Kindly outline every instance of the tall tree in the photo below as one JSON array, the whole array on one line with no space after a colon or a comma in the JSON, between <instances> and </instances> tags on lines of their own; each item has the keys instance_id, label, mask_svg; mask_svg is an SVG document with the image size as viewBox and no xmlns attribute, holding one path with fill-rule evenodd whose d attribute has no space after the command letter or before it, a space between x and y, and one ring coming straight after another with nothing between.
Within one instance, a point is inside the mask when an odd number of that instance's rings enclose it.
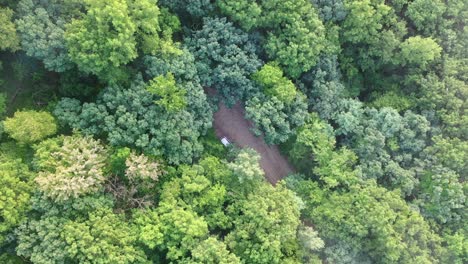
<instances>
[{"instance_id":1,"label":"tall tree","mask_svg":"<svg viewBox=\"0 0 468 264\"><path fill-rule=\"evenodd\" d=\"M159 105L160 105L170 112L180 110L185 108L187 103L185 98L186 90L180 89L176 84L174 77L172 73L167 73L167 76L159 76L150 81L149 85L146 89L151 93L156 95L160 98L154 102Z\"/></svg>"},{"instance_id":2,"label":"tall tree","mask_svg":"<svg viewBox=\"0 0 468 264\"><path fill-rule=\"evenodd\" d=\"M227 250L226 244L220 241L213 237L209 237L209 238L203 241L195 248L191 252L192 256L188 262L191 263L208 263L231 264L238 264L242 263L240 259L235 255Z\"/></svg>"},{"instance_id":3,"label":"tall tree","mask_svg":"<svg viewBox=\"0 0 468 264\"><path fill-rule=\"evenodd\" d=\"M292 81L283 76L282 70L274 63L269 63L264 65L261 69L252 75L252 79L263 88L264 93L270 96L275 96L281 101L287 104L292 102L296 96L297 91Z\"/></svg>"},{"instance_id":4,"label":"tall tree","mask_svg":"<svg viewBox=\"0 0 468 264\"><path fill-rule=\"evenodd\" d=\"M137 57L135 33L136 27L129 14L127 1L123 0L101 1L103 0L90 0L86 2L87 6L87 12L83 19L74 20L67 26L65 37L70 58L76 63L81 70L88 73L93 73L106 80L112 80L119 77L114 76L119 68Z\"/></svg>"},{"instance_id":5,"label":"tall tree","mask_svg":"<svg viewBox=\"0 0 468 264\"><path fill-rule=\"evenodd\" d=\"M1 24L0 31L0 50L4 50L9 49L7 50L15 51L20 48L19 43L20 41L16 31L16 26L12 21L13 13L12 9L0 7L0 26Z\"/></svg>"},{"instance_id":6,"label":"tall tree","mask_svg":"<svg viewBox=\"0 0 468 264\"><path fill-rule=\"evenodd\" d=\"M411 37L406 40L401 44L401 48L402 64L415 64L421 67L421 68L425 68L428 63L433 61L439 58L441 53L442 49L433 39L429 38L422 38L419 36Z\"/></svg>"},{"instance_id":7,"label":"tall tree","mask_svg":"<svg viewBox=\"0 0 468 264\"><path fill-rule=\"evenodd\" d=\"M2 193L2 199L0 199L0 208L2 208L0 215L0 245L4 242L6 233L11 232L11 229L20 223L24 219L26 211L29 209L29 203L32 190L31 180L33 175L29 170L26 164L23 163L19 160L12 160L4 156L0 152L0 193Z\"/></svg>"},{"instance_id":8,"label":"tall tree","mask_svg":"<svg viewBox=\"0 0 468 264\"><path fill-rule=\"evenodd\" d=\"M216 88L224 100L228 105L232 105L238 100L242 100L252 94L256 90L248 76L253 73L261 65L261 61L256 57L256 47L249 39L248 35L239 29L235 28L233 24L224 18L205 18L202 29L194 32L190 38L185 42L187 46L195 56L195 60L200 79L203 86Z\"/></svg>"},{"instance_id":9,"label":"tall tree","mask_svg":"<svg viewBox=\"0 0 468 264\"><path fill-rule=\"evenodd\" d=\"M284 103L275 96L271 97L267 97L261 94L252 98L246 102L246 117L255 123L254 133L259 136L263 133L265 137L265 141L269 144L278 144L287 141L290 136L294 134L295 129L299 126L303 124L307 116L307 105L305 96L301 93L297 93L293 101L288 104Z\"/></svg>"},{"instance_id":10,"label":"tall tree","mask_svg":"<svg viewBox=\"0 0 468 264\"><path fill-rule=\"evenodd\" d=\"M234 221L235 228L226 236L225 241L229 248L238 256L245 261L251 263L281 263L298 261L295 254L297 247L296 235L299 224L299 206L296 198L293 192L280 185L275 188L265 182L259 186L255 191L251 193L244 199L240 200L233 205L232 211L233 215L237 215Z\"/></svg>"},{"instance_id":11,"label":"tall tree","mask_svg":"<svg viewBox=\"0 0 468 264\"><path fill-rule=\"evenodd\" d=\"M66 244L66 250L70 258L79 263L89 263L93 262L98 263L150 263L146 258L145 254L142 249L136 246L137 236L136 230L132 229L129 224L125 222L123 216L114 214L110 209L101 209L94 212L90 212L88 218L83 221L68 221L64 223L61 235Z\"/></svg>"},{"instance_id":12,"label":"tall tree","mask_svg":"<svg viewBox=\"0 0 468 264\"><path fill-rule=\"evenodd\" d=\"M72 21L67 27L65 37L69 54L72 59L82 71L94 74L106 81L119 81L126 72L120 68L137 57L137 51L140 47L145 54L159 54L166 55L180 52L172 41L172 34L179 29L180 25L178 19L165 10L160 11L154 0L135 1L117 0L110 1L94 0L87 0L86 5L87 12L82 19Z\"/></svg>"},{"instance_id":13,"label":"tall tree","mask_svg":"<svg viewBox=\"0 0 468 264\"><path fill-rule=\"evenodd\" d=\"M253 1L218 0L217 3L221 11L237 22L246 30L257 29L263 29L269 33L265 42L265 49L269 57L279 63L289 77L298 78L302 73L311 69L316 63L319 55L324 49L326 44L325 33L325 28L316 11L310 1L303 0L297 1L285 1L271 0Z\"/></svg>"},{"instance_id":14,"label":"tall tree","mask_svg":"<svg viewBox=\"0 0 468 264\"><path fill-rule=\"evenodd\" d=\"M19 111L15 112L14 116L6 119L3 123L4 123L5 132L9 134L9 136L17 141L22 144L30 144L38 141L43 139L56 133L57 127L55 120L53 116L47 112L39 112L31 110L25 111Z\"/></svg>"},{"instance_id":15,"label":"tall tree","mask_svg":"<svg viewBox=\"0 0 468 264\"><path fill-rule=\"evenodd\" d=\"M46 141L39 144L37 156L38 157L37 164L41 170L35 180L38 184L39 190L43 191L47 196L59 201L75 198L82 195L96 192L101 189L105 178L103 168L105 164L106 155L104 147L97 141L89 137L83 137L74 135L51 140L58 140L59 149L52 148L40 145L50 143Z\"/></svg>"},{"instance_id":16,"label":"tall tree","mask_svg":"<svg viewBox=\"0 0 468 264\"><path fill-rule=\"evenodd\" d=\"M442 259L446 253L442 247L440 237L433 233L428 224L419 213L412 210L400 196L397 191L391 192L371 182L361 185L351 186L349 192L330 192L322 197L324 193L313 188L303 193L307 196L310 195L311 202L305 210L321 235L330 245L344 243L353 251L364 253L371 262L387 263L404 262L432 263Z\"/></svg>"},{"instance_id":17,"label":"tall tree","mask_svg":"<svg viewBox=\"0 0 468 264\"><path fill-rule=\"evenodd\" d=\"M202 146L199 140L199 136L205 133L210 124L207 117L211 115L211 108L201 109L206 102L206 97L202 98L187 96L187 109L175 112L170 112L153 102L159 98L146 91L147 85L139 78L128 87L122 87L118 85L113 85L104 89L95 103L86 103L81 106L77 100L66 98L59 102L54 112L62 123L81 130L87 134L105 136L111 145L135 147L155 156L164 156L168 162L172 164L189 163L201 154ZM188 90L187 94L200 92L201 87L189 86L183 88L194 90Z\"/></svg>"},{"instance_id":18,"label":"tall tree","mask_svg":"<svg viewBox=\"0 0 468 264\"><path fill-rule=\"evenodd\" d=\"M18 18L15 22L21 38L21 44L24 51L28 55L42 60L46 68L53 71L62 72L73 68L73 64L68 55L65 38L65 25L73 19L80 16L83 5L83 1L63 1L51 0L47 1L31 0L20 0L17 8Z\"/></svg>"}]
</instances>

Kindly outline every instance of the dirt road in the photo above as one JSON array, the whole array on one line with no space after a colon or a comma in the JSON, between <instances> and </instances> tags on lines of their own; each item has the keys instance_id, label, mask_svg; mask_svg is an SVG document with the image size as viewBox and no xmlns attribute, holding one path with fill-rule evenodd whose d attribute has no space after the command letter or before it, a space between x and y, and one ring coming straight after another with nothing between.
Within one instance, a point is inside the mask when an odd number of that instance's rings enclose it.
<instances>
[{"instance_id":1,"label":"dirt road","mask_svg":"<svg viewBox=\"0 0 468 264\"><path fill-rule=\"evenodd\" d=\"M264 171L267 179L270 183L275 184L284 177L294 171L285 158L281 155L277 146L268 146L261 137L257 137L248 129L252 126L251 122L244 118L244 108L237 103L233 108L227 108L224 104L220 103L218 111L214 115L214 126L216 134L219 138L226 137L232 142L241 147L250 147L256 150L261 156L260 164Z\"/></svg>"}]
</instances>

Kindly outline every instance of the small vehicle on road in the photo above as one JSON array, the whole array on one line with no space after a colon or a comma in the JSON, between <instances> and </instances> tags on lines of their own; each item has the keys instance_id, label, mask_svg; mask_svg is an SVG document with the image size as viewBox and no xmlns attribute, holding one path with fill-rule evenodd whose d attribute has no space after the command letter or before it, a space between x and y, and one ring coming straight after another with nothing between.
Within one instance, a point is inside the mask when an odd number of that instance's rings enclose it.
<instances>
[{"instance_id":1,"label":"small vehicle on road","mask_svg":"<svg viewBox=\"0 0 468 264\"><path fill-rule=\"evenodd\" d=\"M229 140L225 137L221 138L221 143L226 147L227 147L231 144Z\"/></svg>"}]
</instances>

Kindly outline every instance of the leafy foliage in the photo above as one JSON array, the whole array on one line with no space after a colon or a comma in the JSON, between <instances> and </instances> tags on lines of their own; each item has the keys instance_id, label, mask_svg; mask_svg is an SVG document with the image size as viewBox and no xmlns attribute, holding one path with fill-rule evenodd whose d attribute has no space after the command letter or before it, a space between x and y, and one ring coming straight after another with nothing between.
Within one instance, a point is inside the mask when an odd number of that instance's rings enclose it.
<instances>
[{"instance_id":1,"label":"leafy foliage","mask_svg":"<svg viewBox=\"0 0 468 264\"><path fill-rule=\"evenodd\" d=\"M0 31L0 50L8 49L12 51L15 51L19 49L19 38L17 34L15 24L12 22L13 12L10 8L0 8L0 26L1 24Z\"/></svg>"},{"instance_id":2,"label":"leafy foliage","mask_svg":"<svg viewBox=\"0 0 468 264\"><path fill-rule=\"evenodd\" d=\"M97 141L89 137L73 136L56 139L59 143L60 147L56 150L42 145L50 143L46 141L37 146L38 152L36 155L39 157L38 166L41 170L35 180L37 182L39 190L43 191L47 196L59 201L75 198L82 195L98 191L105 179L103 169L106 156L104 147ZM43 156L48 156L46 160L41 160Z\"/></svg>"},{"instance_id":3,"label":"leafy foliage","mask_svg":"<svg viewBox=\"0 0 468 264\"><path fill-rule=\"evenodd\" d=\"M14 116L5 120L4 125L5 132L9 134L9 136L17 141L22 144L30 144L38 141L54 134L57 132L57 126L55 120L53 116L47 112L39 112L31 110L27 110L25 111L19 111L15 112Z\"/></svg>"},{"instance_id":4,"label":"leafy foliage","mask_svg":"<svg viewBox=\"0 0 468 264\"><path fill-rule=\"evenodd\" d=\"M411 20L414 24L418 30L428 33L435 30L446 8L442 1L437 0L435 1L417 0L409 3L407 9L406 14Z\"/></svg>"},{"instance_id":5,"label":"leafy foliage","mask_svg":"<svg viewBox=\"0 0 468 264\"><path fill-rule=\"evenodd\" d=\"M232 264L236 264L241 263L241 260L235 255L227 250L225 243L222 242L213 237L209 237L209 238L203 241L191 252L192 256L190 262L197 263L209 263Z\"/></svg>"},{"instance_id":6,"label":"leafy foliage","mask_svg":"<svg viewBox=\"0 0 468 264\"><path fill-rule=\"evenodd\" d=\"M69 54L72 59L82 71L94 74L106 81L114 82L122 78L125 72L120 68L137 57L137 48L140 44L144 53L151 54L159 53L165 55L179 52L172 42L172 34L179 29L178 20L166 11L160 12L154 0L136 1L126 1L122 0L106 1L95 0L87 2L87 12L83 19L72 21L67 27L65 37Z\"/></svg>"},{"instance_id":7,"label":"leafy foliage","mask_svg":"<svg viewBox=\"0 0 468 264\"><path fill-rule=\"evenodd\" d=\"M217 3L221 11L226 14L241 25L244 29L249 30L253 28L265 29L269 32L265 44L265 49L269 57L279 63L284 70L289 76L297 78L302 73L307 71L314 66L320 53L325 47L325 29L315 10L310 2L305 0L295 1L289 1L267 0L253 2L251 1L219 0Z\"/></svg>"},{"instance_id":8,"label":"leafy foliage","mask_svg":"<svg viewBox=\"0 0 468 264\"><path fill-rule=\"evenodd\" d=\"M292 143L289 154L294 163L305 173L317 177L322 181L327 188L346 187L356 184L359 180L360 175L359 171L354 168L357 158L354 152L344 148L335 151L335 140L332 128L326 123L319 120L316 116L312 115L306 124L299 128L295 139ZM310 167L315 167L311 172Z\"/></svg>"},{"instance_id":9,"label":"leafy foliage","mask_svg":"<svg viewBox=\"0 0 468 264\"><path fill-rule=\"evenodd\" d=\"M186 103L185 96L186 90L179 89L176 85L174 77L172 73L169 73L165 76L159 76L150 81L147 91L160 97L161 98L154 102L162 106L169 112L180 110L186 107Z\"/></svg>"},{"instance_id":10,"label":"leafy foliage","mask_svg":"<svg viewBox=\"0 0 468 264\"><path fill-rule=\"evenodd\" d=\"M427 63L432 61L440 57L441 48L433 39L429 38L422 38L417 36L415 37L411 37L406 40L402 43L401 47L402 51L402 56L403 64L407 63L410 64L416 64L422 66L420 67L425 67Z\"/></svg>"},{"instance_id":11,"label":"leafy foliage","mask_svg":"<svg viewBox=\"0 0 468 264\"><path fill-rule=\"evenodd\" d=\"M194 18L198 18L202 17L207 16L214 11L214 7L211 0L199 0L195 1L187 0L160 0L161 4L168 7L173 11L177 13L182 17L186 19L190 18L190 17Z\"/></svg>"},{"instance_id":12,"label":"leafy foliage","mask_svg":"<svg viewBox=\"0 0 468 264\"><path fill-rule=\"evenodd\" d=\"M116 146L132 146L142 149L152 155L159 156L164 155L169 163L178 164L184 162L191 162L193 158L199 156L202 150L202 146L198 139L200 135L204 133L207 126L203 120L196 120L198 112L189 112L190 108L198 109L197 102L188 101L188 109L172 113L166 111L160 106L153 103L156 98L146 91L146 85L141 80L137 80L129 88L123 88L119 86L109 86L100 95L96 103L87 103L82 106L74 99L64 99L56 106L55 113L60 121L74 128L82 129L84 133L98 135L105 134L110 144ZM185 88L198 89L195 87L187 87Z\"/></svg>"},{"instance_id":13,"label":"leafy foliage","mask_svg":"<svg viewBox=\"0 0 468 264\"><path fill-rule=\"evenodd\" d=\"M187 108L195 117L194 121L197 125L194 127L199 127L203 130L209 129L212 125L212 107L207 100L207 96L201 86L199 78L197 74L197 70L194 57L187 49L183 49L181 54L174 54L166 58L151 56L145 56L145 70L149 79L157 77L162 75L173 74L179 88L187 90L185 94L185 98L187 102Z\"/></svg>"},{"instance_id":14,"label":"leafy foliage","mask_svg":"<svg viewBox=\"0 0 468 264\"><path fill-rule=\"evenodd\" d=\"M159 164L155 162L151 162L146 156L142 155L136 155L135 153L131 153L128 157L125 162L126 168L125 175L130 181L134 181L150 179L156 181L162 173Z\"/></svg>"},{"instance_id":15,"label":"leafy foliage","mask_svg":"<svg viewBox=\"0 0 468 264\"><path fill-rule=\"evenodd\" d=\"M340 21L341 21L346 17L347 13L347 11L344 6L344 1L342 0L312 0L312 2L317 9L320 16L322 20L326 22L331 21L335 22Z\"/></svg>"},{"instance_id":16,"label":"leafy foliage","mask_svg":"<svg viewBox=\"0 0 468 264\"><path fill-rule=\"evenodd\" d=\"M202 30L193 32L192 36L186 42L187 46L193 54L197 62L195 62L202 85L216 88L227 104L232 105L238 100L244 99L255 91L252 82L248 77L262 64L256 55L256 48L254 44L250 42L247 34L236 28L232 23L228 22L223 18L217 18L213 19L207 18L204 21Z\"/></svg>"},{"instance_id":17,"label":"leafy foliage","mask_svg":"<svg viewBox=\"0 0 468 264\"><path fill-rule=\"evenodd\" d=\"M92 262L105 263L148 263L144 252L139 248L135 246L137 236L133 229L124 222L122 215L115 215L111 210L100 210L98 211L89 213L88 219L84 221L69 221L64 224L61 235L66 244L67 255L75 261L82 263Z\"/></svg>"},{"instance_id":18,"label":"leafy foliage","mask_svg":"<svg viewBox=\"0 0 468 264\"><path fill-rule=\"evenodd\" d=\"M6 111L7 103L7 97L5 93L0 93L0 116L3 116Z\"/></svg>"},{"instance_id":19,"label":"leafy foliage","mask_svg":"<svg viewBox=\"0 0 468 264\"><path fill-rule=\"evenodd\" d=\"M25 218L25 213L29 208L29 200L31 195L32 189L31 181L32 175L27 166L19 160L12 160L0 154L0 192L3 196L0 200L0 208L2 209L0 215L0 245L4 242L6 233L10 232L12 228L19 224Z\"/></svg>"},{"instance_id":20,"label":"leafy foliage","mask_svg":"<svg viewBox=\"0 0 468 264\"><path fill-rule=\"evenodd\" d=\"M284 77L281 69L275 64L270 63L264 65L259 71L253 74L252 79L263 88L265 94L270 96L274 96L283 102L287 104L292 102L296 96L296 90L294 85L291 81Z\"/></svg>"},{"instance_id":21,"label":"leafy foliage","mask_svg":"<svg viewBox=\"0 0 468 264\"><path fill-rule=\"evenodd\" d=\"M254 0L66 0L0 0L0 91L0 263L418 263L468 263L466 186L468 125L467 42L468 1L460 0ZM232 119L223 113L212 115L220 103L241 108L258 138L238 138L235 131L225 131L221 124ZM263 179L285 175L271 175L269 148L252 139L276 145L293 166L283 168L291 174L273 186ZM233 142L226 148L218 138L226 136ZM249 145L263 151L256 153Z\"/></svg>"},{"instance_id":22,"label":"leafy foliage","mask_svg":"<svg viewBox=\"0 0 468 264\"><path fill-rule=\"evenodd\" d=\"M67 1L67 2L52 0L48 1L30 0L21 0L18 4L18 14L19 18L15 21L20 34L22 50L25 50L26 54L42 60L47 69L62 72L74 67L68 55L65 38L65 24L81 13L79 11L82 7L82 1Z\"/></svg>"},{"instance_id":23,"label":"leafy foliage","mask_svg":"<svg viewBox=\"0 0 468 264\"><path fill-rule=\"evenodd\" d=\"M180 30L180 23L177 17L173 14L169 13L167 9L159 9L155 0L145 0L143 1L129 1L129 11L136 27L136 38L144 54L159 55L166 56L172 54L178 54L180 51L172 40L172 34Z\"/></svg>"},{"instance_id":24,"label":"leafy foliage","mask_svg":"<svg viewBox=\"0 0 468 264\"><path fill-rule=\"evenodd\" d=\"M289 261L295 261L294 251L297 247L296 243L296 234L299 223L299 206L296 198L292 192L282 186L273 187L268 185L261 185L255 192L248 195L245 200L242 200L235 204L233 208L235 213L240 215L234 222L235 227L225 238L227 245L232 249L235 254L239 256L247 262L258 263L283 263Z\"/></svg>"},{"instance_id":25,"label":"leafy foliage","mask_svg":"<svg viewBox=\"0 0 468 264\"><path fill-rule=\"evenodd\" d=\"M268 55L273 59L278 61L288 75L294 78L298 77L304 72L309 70L316 64L318 56L325 47L325 30L315 11L309 5L305 4L303 8L303 18L295 22L291 22L283 28L279 29L275 33L268 36L267 42L265 48Z\"/></svg>"},{"instance_id":26,"label":"leafy foliage","mask_svg":"<svg viewBox=\"0 0 468 264\"><path fill-rule=\"evenodd\" d=\"M244 1L222 0L217 0L216 3L219 8L220 8L221 12L229 16L234 21L239 23L244 30L249 30L258 26L261 22L261 17L262 9L261 4L257 3L257 1Z\"/></svg>"},{"instance_id":27,"label":"leafy foliage","mask_svg":"<svg viewBox=\"0 0 468 264\"><path fill-rule=\"evenodd\" d=\"M37 263L64 262L68 260L68 255L66 249L66 243L60 236L64 226L66 219L56 216L45 216L40 219L32 219L27 222L22 224L16 231L18 241L18 245L15 252L20 256L30 259L32 262Z\"/></svg>"},{"instance_id":28,"label":"leafy foliage","mask_svg":"<svg viewBox=\"0 0 468 264\"><path fill-rule=\"evenodd\" d=\"M74 20L67 26L65 37L69 54L72 61L76 63L81 70L88 73L93 73L99 76L104 76L115 73L119 66L124 65L137 57L136 42L134 35L136 29L135 25L129 16L127 2L122 0L104 1L96 0L94 1L87 1L87 15L82 19L78 20ZM114 77L104 77L110 80Z\"/></svg>"},{"instance_id":29,"label":"leafy foliage","mask_svg":"<svg viewBox=\"0 0 468 264\"><path fill-rule=\"evenodd\" d=\"M467 213L465 209L466 198L465 194L466 190L466 184L459 182L459 175L450 170L444 168L440 166L436 166L427 171L423 172L420 188L420 194L422 213L427 216L434 219L443 224L447 223L457 225L464 224Z\"/></svg>"},{"instance_id":30,"label":"leafy foliage","mask_svg":"<svg viewBox=\"0 0 468 264\"><path fill-rule=\"evenodd\" d=\"M430 263L443 252L439 237L433 234L428 225L418 213L411 210L409 206L402 200L397 192L390 192L371 183L363 186L355 186L345 193L333 192L328 196L313 200L317 206L308 208L312 220L319 228L319 232L332 243L342 241L356 250L367 254L371 261L379 261L383 263L392 263L396 261L410 261L414 259L421 263Z\"/></svg>"},{"instance_id":31,"label":"leafy foliage","mask_svg":"<svg viewBox=\"0 0 468 264\"><path fill-rule=\"evenodd\" d=\"M36 161L37 166L41 170L35 179L40 190L44 192L47 196L59 201L65 200L85 194L95 192L100 188L105 179L103 172L104 162L106 158L105 151L102 145L97 141L89 137L83 137L76 135L69 137L65 137L42 142L37 146Z\"/></svg>"},{"instance_id":32,"label":"leafy foliage","mask_svg":"<svg viewBox=\"0 0 468 264\"><path fill-rule=\"evenodd\" d=\"M264 176L264 173L258 164L260 157L253 149L245 149L240 151L236 158L228 165L235 175L240 183L246 182L251 184L252 182L256 182L260 181L261 177Z\"/></svg>"},{"instance_id":33,"label":"leafy foliage","mask_svg":"<svg viewBox=\"0 0 468 264\"><path fill-rule=\"evenodd\" d=\"M197 245L208 233L207 225L203 218L199 216L191 210L187 210L180 207L173 207L169 204L161 204L156 211L151 211L138 215L135 220L140 232L139 240L150 249L157 247L167 250L167 258L175 261L184 257L189 249Z\"/></svg>"},{"instance_id":34,"label":"leafy foliage","mask_svg":"<svg viewBox=\"0 0 468 264\"><path fill-rule=\"evenodd\" d=\"M265 141L269 144L276 144L284 142L294 133L295 128L303 124L307 114L307 106L305 97L298 92L294 99L294 101L289 104L285 104L276 97L256 96L246 102L246 117L254 122L256 126L254 129L254 133L259 137L263 131L265 137Z\"/></svg>"}]
</instances>

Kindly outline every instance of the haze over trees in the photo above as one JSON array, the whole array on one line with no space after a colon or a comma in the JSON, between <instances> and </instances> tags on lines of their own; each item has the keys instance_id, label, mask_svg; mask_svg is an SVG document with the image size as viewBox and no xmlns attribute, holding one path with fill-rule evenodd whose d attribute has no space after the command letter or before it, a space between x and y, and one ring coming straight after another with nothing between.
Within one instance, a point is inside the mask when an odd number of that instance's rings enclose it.
<instances>
[{"instance_id":1,"label":"haze over trees","mask_svg":"<svg viewBox=\"0 0 468 264\"><path fill-rule=\"evenodd\" d=\"M66 0L0 0L0 263L266 263L423 263L468 263L468 212L467 208L468 134L468 36L465 26L468 16L468 1L458 0L257 0ZM294 171L271 185L264 154L231 139L231 146L222 146L214 114L221 104L233 108L248 121L247 133L265 148L279 150Z\"/></svg>"}]
</instances>

